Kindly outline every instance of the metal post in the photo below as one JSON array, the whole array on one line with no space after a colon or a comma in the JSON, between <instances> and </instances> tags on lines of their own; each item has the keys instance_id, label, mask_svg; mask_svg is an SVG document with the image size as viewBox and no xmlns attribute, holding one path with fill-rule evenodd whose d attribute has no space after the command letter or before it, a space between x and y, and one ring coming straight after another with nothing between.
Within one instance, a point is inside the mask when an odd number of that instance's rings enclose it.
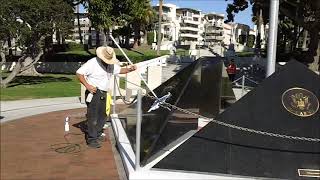
<instances>
[{"instance_id":1,"label":"metal post","mask_svg":"<svg viewBox=\"0 0 320 180\"><path fill-rule=\"evenodd\" d=\"M268 77L269 76L273 73L275 72L276 56L277 38L278 26L278 22L279 4L279 0L271 0L269 16L270 21L269 22L270 26L269 28L268 43L267 62L267 72L266 76Z\"/></svg>"},{"instance_id":2,"label":"metal post","mask_svg":"<svg viewBox=\"0 0 320 180\"><path fill-rule=\"evenodd\" d=\"M114 75L114 79L113 90L113 114L116 114L116 89L117 91L116 85L117 81L117 77L118 76Z\"/></svg>"},{"instance_id":3,"label":"metal post","mask_svg":"<svg viewBox=\"0 0 320 180\"><path fill-rule=\"evenodd\" d=\"M243 75L242 78L242 86L241 84L242 89L241 98L244 94L245 80L245 75Z\"/></svg>"},{"instance_id":4,"label":"metal post","mask_svg":"<svg viewBox=\"0 0 320 180\"><path fill-rule=\"evenodd\" d=\"M141 95L142 93L141 89L138 90L137 103L137 116L136 133L136 154L135 165L135 169L136 171L140 169L140 146L141 134L141 130L142 112L142 105L141 101L142 101Z\"/></svg>"}]
</instances>

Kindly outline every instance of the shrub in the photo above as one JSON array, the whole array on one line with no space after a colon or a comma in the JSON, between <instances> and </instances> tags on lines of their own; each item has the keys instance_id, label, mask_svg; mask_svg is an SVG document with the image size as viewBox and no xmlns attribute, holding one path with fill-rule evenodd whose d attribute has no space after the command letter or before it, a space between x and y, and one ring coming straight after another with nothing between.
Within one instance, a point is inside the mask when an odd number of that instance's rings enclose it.
<instances>
[{"instance_id":1,"label":"shrub","mask_svg":"<svg viewBox=\"0 0 320 180\"><path fill-rule=\"evenodd\" d=\"M247 46L251 48L253 47L255 40L255 36L253 35L249 35L247 41Z\"/></svg>"},{"instance_id":2,"label":"shrub","mask_svg":"<svg viewBox=\"0 0 320 180\"><path fill-rule=\"evenodd\" d=\"M153 43L154 37L154 33L152 32L148 32L147 35L147 41L148 45L151 45Z\"/></svg>"},{"instance_id":3,"label":"shrub","mask_svg":"<svg viewBox=\"0 0 320 180\"><path fill-rule=\"evenodd\" d=\"M84 45L83 44L79 44L74 42L69 42L67 45L67 50L70 51L75 51L84 50Z\"/></svg>"},{"instance_id":4,"label":"shrub","mask_svg":"<svg viewBox=\"0 0 320 180\"><path fill-rule=\"evenodd\" d=\"M246 35L239 35L239 43L243 45L244 45L244 44L246 41Z\"/></svg>"}]
</instances>

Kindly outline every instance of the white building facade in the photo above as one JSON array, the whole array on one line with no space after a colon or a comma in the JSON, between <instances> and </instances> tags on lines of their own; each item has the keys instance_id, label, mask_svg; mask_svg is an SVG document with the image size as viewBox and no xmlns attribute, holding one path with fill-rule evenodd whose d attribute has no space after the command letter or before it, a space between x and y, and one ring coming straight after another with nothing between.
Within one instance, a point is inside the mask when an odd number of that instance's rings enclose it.
<instances>
[{"instance_id":1,"label":"white building facade","mask_svg":"<svg viewBox=\"0 0 320 180\"><path fill-rule=\"evenodd\" d=\"M180 44L183 45L189 45L195 43L200 45L202 40L201 36L203 29L201 32L201 24L203 23L202 16L203 18L201 11L189 8L180 8L178 9L177 10L177 17L180 23L179 40Z\"/></svg>"},{"instance_id":2,"label":"white building facade","mask_svg":"<svg viewBox=\"0 0 320 180\"><path fill-rule=\"evenodd\" d=\"M205 21L204 26L204 37L205 45L212 46L210 45L215 45L219 44L219 45L223 42L224 38L224 14L210 13L204 16Z\"/></svg>"}]
</instances>

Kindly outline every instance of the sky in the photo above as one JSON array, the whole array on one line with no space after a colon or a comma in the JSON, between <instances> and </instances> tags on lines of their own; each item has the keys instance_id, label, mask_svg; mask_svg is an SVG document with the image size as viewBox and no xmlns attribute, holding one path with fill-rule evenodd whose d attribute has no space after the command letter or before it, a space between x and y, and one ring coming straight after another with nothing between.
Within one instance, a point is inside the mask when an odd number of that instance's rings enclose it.
<instances>
[{"instance_id":1,"label":"sky","mask_svg":"<svg viewBox=\"0 0 320 180\"><path fill-rule=\"evenodd\" d=\"M229 1L221 0L163 0L164 3L167 3L174 4L181 8L191 8L195 9L200 10L205 13L213 12L221 14L225 14L225 18L227 17L226 10L226 8L228 4L233 2L233 0L227 0ZM251 18L252 10L251 12L251 7L249 4L249 6L245 11L239 12L239 13L235 15L235 22L245 24L249 25L253 30L253 21L252 23ZM159 2L159 0L151 0L153 6L157 5Z\"/></svg>"},{"instance_id":2,"label":"sky","mask_svg":"<svg viewBox=\"0 0 320 180\"><path fill-rule=\"evenodd\" d=\"M228 4L233 2L233 0L227 0L229 1L223 0L163 0L164 3L169 3L174 4L181 8L191 8L195 9L200 10L205 13L213 12L221 14L225 14L225 19L227 15L226 12L226 8ZM252 30L253 28L253 23L251 20L251 16L252 12L251 9L251 5L249 5L249 7L244 11L240 12L235 15L235 22L249 25ZM151 0L152 6L158 5L159 1L160 0ZM83 7L80 7L80 12L84 11Z\"/></svg>"}]
</instances>

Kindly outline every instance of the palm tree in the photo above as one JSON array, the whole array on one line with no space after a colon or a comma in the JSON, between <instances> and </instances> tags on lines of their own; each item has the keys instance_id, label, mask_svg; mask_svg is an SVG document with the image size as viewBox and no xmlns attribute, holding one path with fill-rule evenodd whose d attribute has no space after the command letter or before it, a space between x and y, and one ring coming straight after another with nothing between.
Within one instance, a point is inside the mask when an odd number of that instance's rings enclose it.
<instances>
[{"instance_id":1,"label":"palm tree","mask_svg":"<svg viewBox=\"0 0 320 180\"><path fill-rule=\"evenodd\" d=\"M157 54L159 57L160 53L161 37L161 28L162 14L162 10L163 0L159 0L159 23L158 32L157 47Z\"/></svg>"},{"instance_id":2,"label":"palm tree","mask_svg":"<svg viewBox=\"0 0 320 180\"><path fill-rule=\"evenodd\" d=\"M147 26L151 23L154 13L150 4L150 0L136 0L134 1L129 1L131 2L130 7L132 19L131 20L132 24L131 22L134 32L134 43L133 48L137 48L139 46L139 42L141 38L140 33L142 29L146 35Z\"/></svg>"},{"instance_id":3,"label":"palm tree","mask_svg":"<svg viewBox=\"0 0 320 180\"><path fill-rule=\"evenodd\" d=\"M80 43L83 44L82 34L81 30L80 19L79 4L77 4L76 7L77 21L78 31L79 35Z\"/></svg>"}]
</instances>

